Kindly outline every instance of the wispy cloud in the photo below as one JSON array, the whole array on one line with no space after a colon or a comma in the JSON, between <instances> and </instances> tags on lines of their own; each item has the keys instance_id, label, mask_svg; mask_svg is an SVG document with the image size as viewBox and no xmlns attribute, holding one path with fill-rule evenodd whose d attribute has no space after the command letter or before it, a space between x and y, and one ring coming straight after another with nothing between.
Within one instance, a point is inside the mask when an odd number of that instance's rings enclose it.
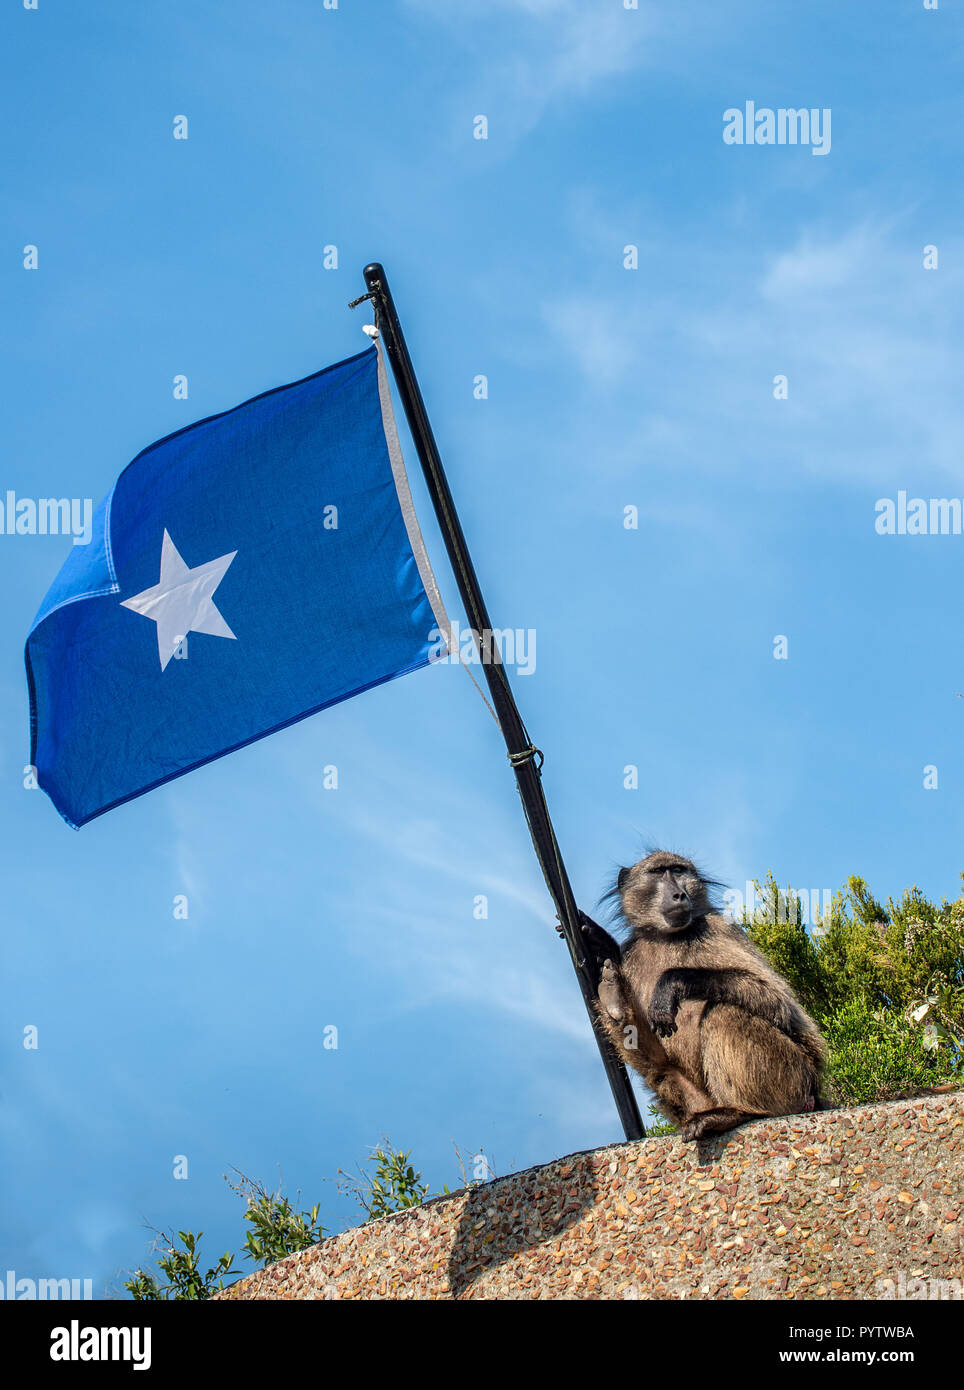
<instances>
[{"instance_id":1,"label":"wispy cloud","mask_svg":"<svg viewBox=\"0 0 964 1390\"><path fill-rule=\"evenodd\" d=\"M207 837L207 829L195 805L181 786L167 788L167 803L173 826L173 832L169 852L171 867L171 894L184 895L188 900L188 909L202 907L207 896L208 878L204 863L204 847Z\"/></svg>"},{"instance_id":2,"label":"wispy cloud","mask_svg":"<svg viewBox=\"0 0 964 1390\"><path fill-rule=\"evenodd\" d=\"M607 82L641 67L650 60L652 41L659 27L663 10L646 0L634 11L605 0L462 0L454 7L449 0L407 0L410 7L446 23L455 41L470 43L478 23L489 29L495 17L510 20L510 43L501 45L500 57L484 61L473 75L471 91L489 96L489 114L498 117L503 134L511 140L527 135L562 99L584 97Z\"/></svg>"},{"instance_id":3,"label":"wispy cloud","mask_svg":"<svg viewBox=\"0 0 964 1390\"><path fill-rule=\"evenodd\" d=\"M475 1004L496 1014L511 1014L542 1030L590 1047L594 1046L564 945L556 932L551 902L539 879L520 818L518 838L486 848L500 867L498 871L454 842L452 827L464 814L464 790L440 774L432 776L433 815L401 820L389 809L406 804L413 768L402 756L390 761L375 752L364 762L356 756L353 775L367 787L364 799L353 800L339 793L322 793L294 761L286 769L315 810L338 818L339 825L376 848L381 874L392 878L392 865L405 875L416 871L417 880L444 886L444 898L422 895L417 906L401 907L392 897L365 902L367 953L377 937L379 963L398 974L403 1007L422 1006L429 999ZM477 921L471 914L473 901L482 894L488 899L489 916ZM479 806L476 813L488 823L499 820L492 807ZM464 916L453 921L452 898L464 904Z\"/></svg>"},{"instance_id":4,"label":"wispy cloud","mask_svg":"<svg viewBox=\"0 0 964 1390\"><path fill-rule=\"evenodd\" d=\"M557 336L562 347L576 362L591 387L618 387L630 373L638 370L637 352L633 348L624 329L620 331L620 318L614 305L590 295L575 294L545 302L542 307L542 321Z\"/></svg>"},{"instance_id":5,"label":"wispy cloud","mask_svg":"<svg viewBox=\"0 0 964 1390\"><path fill-rule=\"evenodd\" d=\"M743 467L752 470L779 454L783 473L884 481L921 469L958 478L964 430L964 404L956 387L964 370L959 324L964 305L964 273L953 268L960 259L951 245L941 246L942 267L928 272L922 266L923 248L892 220L868 219L842 230L806 226L760 266L739 262L740 250L708 240L677 248L684 257L675 292L654 288L634 333L625 332L626 301L587 289L542 301L541 318L584 380L588 392L615 399L628 381L638 382L639 411L623 446L609 457L635 459L657 446L663 456L684 455L692 466L712 469L718 456L732 474L735 456L716 447L721 430L744 432ZM773 378L782 372L790 379L788 401L773 400Z\"/></svg>"}]
</instances>

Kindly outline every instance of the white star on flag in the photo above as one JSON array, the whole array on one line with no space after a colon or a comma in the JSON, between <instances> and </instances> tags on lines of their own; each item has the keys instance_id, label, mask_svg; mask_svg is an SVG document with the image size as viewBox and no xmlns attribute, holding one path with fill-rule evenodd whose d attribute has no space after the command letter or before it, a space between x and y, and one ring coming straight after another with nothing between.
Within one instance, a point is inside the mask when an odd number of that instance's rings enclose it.
<instances>
[{"instance_id":1,"label":"white star on flag","mask_svg":"<svg viewBox=\"0 0 964 1390\"><path fill-rule=\"evenodd\" d=\"M156 622L160 665L163 672L177 648L190 631L237 640L213 602L213 595L238 551L232 552L194 568L187 567L165 528L163 535L159 583L135 596L122 601L122 605Z\"/></svg>"}]
</instances>

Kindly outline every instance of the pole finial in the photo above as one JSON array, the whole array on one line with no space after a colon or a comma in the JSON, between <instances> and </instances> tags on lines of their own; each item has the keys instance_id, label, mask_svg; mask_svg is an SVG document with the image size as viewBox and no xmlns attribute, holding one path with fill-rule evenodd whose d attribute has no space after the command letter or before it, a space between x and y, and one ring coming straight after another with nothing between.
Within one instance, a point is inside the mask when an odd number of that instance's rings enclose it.
<instances>
[{"instance_id":1,"label":"pole finial","mask_svg":"<svg viewBox=\"0 0 964 1390\"><path fill-rule=\"evenodd\" d=\"M373 286L373 283L384 280L384 270L381 263L375 262L369 264L364 268L363 275L366 282L370 290Z\"/></svg>"}]
</instances>

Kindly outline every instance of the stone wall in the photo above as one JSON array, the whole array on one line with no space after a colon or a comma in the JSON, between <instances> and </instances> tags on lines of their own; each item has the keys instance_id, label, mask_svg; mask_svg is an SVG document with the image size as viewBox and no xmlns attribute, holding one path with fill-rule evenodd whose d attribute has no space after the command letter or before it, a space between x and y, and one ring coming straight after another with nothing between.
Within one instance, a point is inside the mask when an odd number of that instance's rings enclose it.
<instances>
[{"instance_id":1,"label":"stone wall","mask_svg":"<svg viewBox=\"0 0 964 1390\"><path fill-rule=\"evenodd\" d=\"M954 1287L926 1281L964 1280L964 1092L949 1095L760 1121L699 1144L684 1145L678 1138L656 1138L576 1154L445 1197L337 1236L243 1279L219 1297L235 1299L506 1299L563 1298L870 1299L916 1290L947 1297Z\"/></svg>"}]
</instances>

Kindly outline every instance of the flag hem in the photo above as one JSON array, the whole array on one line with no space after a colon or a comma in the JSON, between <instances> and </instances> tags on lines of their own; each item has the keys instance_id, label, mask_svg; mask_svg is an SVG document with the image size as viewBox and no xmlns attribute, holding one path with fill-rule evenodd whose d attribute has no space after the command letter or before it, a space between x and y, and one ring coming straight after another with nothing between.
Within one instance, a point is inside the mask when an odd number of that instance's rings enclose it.
<instances>
[{"instance_id":1,"label":"flag hem","mask_svg":"<svg viewBox=\"0 0 964 1390\"><path fill-rule=\"evenodd\" d=\"M381 343L377 338L374 343L377 355L377 380L383 427L399 505L420 578L437 624L438 629L444 639L446 653L452 653L452 628L425 545L416 512L399 439Z\"/></svg>"}]
</instances>

